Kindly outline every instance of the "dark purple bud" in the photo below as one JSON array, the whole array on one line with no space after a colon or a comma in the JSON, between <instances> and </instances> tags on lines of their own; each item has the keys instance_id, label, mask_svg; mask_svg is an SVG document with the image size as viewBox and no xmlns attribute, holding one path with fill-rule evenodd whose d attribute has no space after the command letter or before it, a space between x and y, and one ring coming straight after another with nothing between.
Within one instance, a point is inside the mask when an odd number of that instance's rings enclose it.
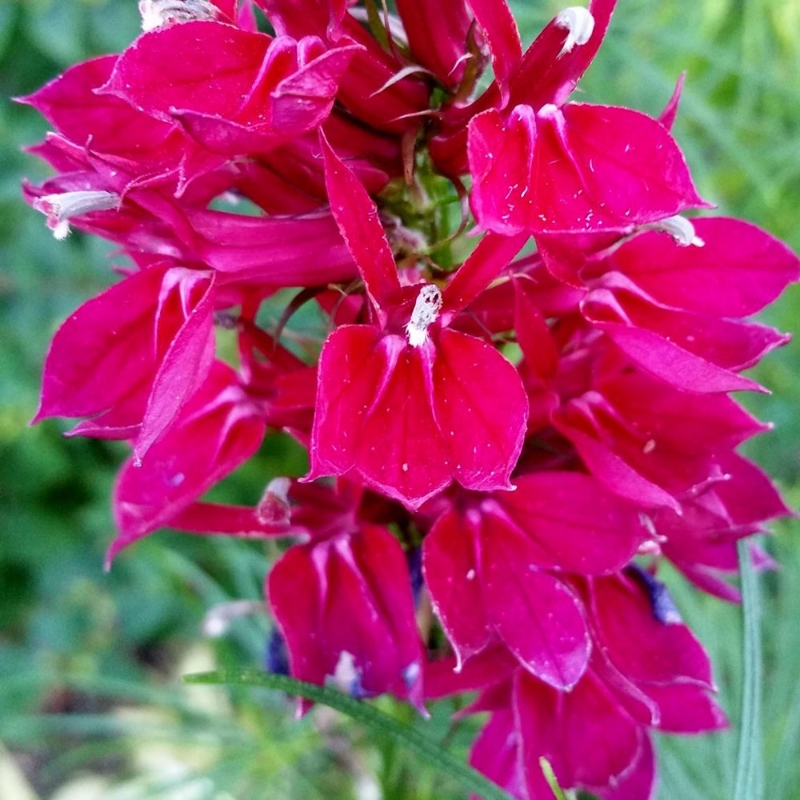
<instances>
[{"instance_id":1,"label":"dark purple bud","mask_svg":"<svg viewBox=\"0 0 800 800\"><path fill-rule=\"evenodd\" d=\"M285 639L276 626L272 630L268 638L264 661L265 670L273 674L284 675L288 676L290 672L288 652Z\"/></svg>"},{"instance_id":2,"label":"dark purple bud","mask_svg":"<svg viewBox=\"0 0 800 800\"><path fill-rule=\"evenodd\" d=\"M636 565L631 565L630 570L639 580L646 590L651 604L654 617L663 624L679 624L683 621L681 615L666 586L645 570Z\"/></svg>"}]
</instances>

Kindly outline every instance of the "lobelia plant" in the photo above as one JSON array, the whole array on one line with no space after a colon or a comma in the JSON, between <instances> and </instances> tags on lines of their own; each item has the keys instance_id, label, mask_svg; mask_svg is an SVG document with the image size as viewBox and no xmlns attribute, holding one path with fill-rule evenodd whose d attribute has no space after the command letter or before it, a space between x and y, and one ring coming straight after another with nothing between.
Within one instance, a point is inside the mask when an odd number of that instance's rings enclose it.
<instances>
[{"instance_id":1,"label":"lobelia plant","mask_svg":"<svg viewBox=\"0 0 800 800\"><path fill-rule=\"evenodd\" d=\"M416 705L458 693L478 692L464 713L489 712L470 754L473 765L517 798L552 798L543 758L564 788L589 790L604 800L644 800L654 795L657 776L650 731L688 734L724 728L708 659L656 575L666 559L701 591L736 601L737 543L789 511L766 476L735 449L767 427L738 406L730 393L762 388L741 373L788 337L747 320L800 276L800 262L784 245L753 225L731 218L680 215L711 208L698 194L670 129L678 110L681 82L658 120L634 110L572 101L572 92L602 43L616 0L597 0L559 12L525 52L505 0L397 0L395 15L370 0L142 0L143 33L123 52L78 64L28 98L56 130L31 151L51 164L57 175L24 193L60 239L73 227L115 241L131 262L115 285L79 308L57 331L47 357L38 419L86 417L71 433L129 442L133 453L121 470L113 500L118 533L107 558L162 527L202 534L296 539L269 571L265 594L287 648L292 677L319 685L332 681L357 698L390 692ZM286 431L309 451L309 474L270 482L256 508L210 503L202 495L255 453L268 430ZM330 333L298 350L284 334L286 321L303 304L314 305ZM237 363L223 361L214 340L221 327L236 333ZM278 326L265 324L266 301L286 304ZM428 601L437 623L417 624ZM769 560L753 545L748 552L757 567ZM275 34L258 29L262 14Z\"/></svg>"}]
</instances>

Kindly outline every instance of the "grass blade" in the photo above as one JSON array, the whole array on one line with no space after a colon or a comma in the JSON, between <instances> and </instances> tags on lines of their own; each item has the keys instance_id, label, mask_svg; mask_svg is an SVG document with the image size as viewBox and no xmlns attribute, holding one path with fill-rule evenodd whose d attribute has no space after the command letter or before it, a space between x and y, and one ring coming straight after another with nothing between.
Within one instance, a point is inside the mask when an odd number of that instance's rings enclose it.
<instances>
[{"instance_id":1,"label":"grass blade","mask_svg":"<svg viewBox=\"0 0 800 800\"><path fill-rule=\"evenodd\" d=\"M757 574L753 565L748 541L739 540L738 551L741 581L743 624L743 679L739 743L733 800L763 800L763 769L761 749L760 706L761 674L762 667L761 658L760 603Z\"/></svg>"},{"instance_id":2,"label":"grass blade","mask_svg":"<svg viewBox=\"0 0 800 800\"><path fill-rule=\"evenodd\" d=\"M336 690L257 670L221 670L214 672L189 675L184 678L187 683L243 686L265 688L278 690L326 705L348 716L377 733L391 737L411 751L423 761L451 777L467 790L487 800L514 800L511 796L471 767L455 758L440 747L435 741L362 701L356 700Z\"/></svg>"}]
</instances>

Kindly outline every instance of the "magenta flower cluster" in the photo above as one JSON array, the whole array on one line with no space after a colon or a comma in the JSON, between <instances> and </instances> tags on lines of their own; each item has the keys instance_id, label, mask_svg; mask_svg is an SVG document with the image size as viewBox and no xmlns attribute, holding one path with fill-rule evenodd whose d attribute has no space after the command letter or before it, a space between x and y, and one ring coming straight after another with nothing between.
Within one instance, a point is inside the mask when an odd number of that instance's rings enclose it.
<instances>
[{"instance_id":1,"label":"magenta flower cluster","mask_svg":"<svg viewBox=\"0 0 800 800\"><path fill-rule=\"evenodd\" d=\"M546 757L563 787L587 789L605 800L645 800L656 791L651 730L694 734L727 724L714 699L710 662L655 575L666 559L702 591L735 600L736 542L788 510L766 476L735 449L765 428L729 396L761 387L743 372L787 337L746 319L800 277L798 258L767 233L744 221L682 212L711 207L700 198L670 129L678 109L680 84L658 120L630 109L574 101L573 91L604 38L616 2L600 0L561 11L525 51L506 0L396 0L396 16L373 2L342 0L142 0L143 33L123 52L78 64L28 98L56 130L31 150L54 168L56 176L24 191L59 238L72 226L116 242L131 263L114 286L80 307L58 330L48 354L38 417L85 417L71 433L130 442L132 453L117 482L113 505L119 531L108 556L160 528L247 537L296 537L268 575L265 593L287 647L292 676L315 683L333 681L360 698L390 691L416 705L455 693L478 692L464 713L489 713L471 754L473 764L519 799L551 798L539 761ZM286 431L309 451L308 475L271 481L256 508L205 502L203 494L257 452L267 431ZM288 336L285 322L303 305L315 307L328 335ZM266 325L263 304L285 298L281 324ZM220 329L238 342L238 355L216 345Z\"/></svg>"}]
</instances>

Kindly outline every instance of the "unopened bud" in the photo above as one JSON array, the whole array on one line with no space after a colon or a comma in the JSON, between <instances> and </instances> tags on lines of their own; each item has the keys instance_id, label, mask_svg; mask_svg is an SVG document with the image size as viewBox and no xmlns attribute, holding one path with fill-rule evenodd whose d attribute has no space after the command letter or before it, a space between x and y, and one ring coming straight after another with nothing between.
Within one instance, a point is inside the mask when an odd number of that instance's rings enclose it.
<instances>
[{"instance_id":1,"label":"unopened bud","mask_svg":"<svg viewBox=\"0 0 800 800\"><path fill-rule=\"evenodd\" d=\"M121 200L119 195L104 191L75 191L48 195L34 199L33 208L47 215L47 223L57 240L63 240L70 232L69 218L90 212L111 210L119 207Z\"/></svg>"},{"instance_id":2,"label":"unopened bud","mask_svg":"<svg viewBox=\"0 0 800 800\"><path fill-rule=\"evenodd\" d=\"M577 45L584 45L589 41L594 29L594 19L589 10L583 7L576 6L564 9L555 17L555 26L567 29L568 33L558 57L570 52Z\"/></svg>"},{"instance_id":3,"label":"unopened bud","mask_svg":"<svg viewBox=\"0 0 800 800\"><path fill-rule=\"evenodd\" d=\"M207 19L217 19L218 9L213 3L206 0L140 0L139 9L142 20L142 29L146 32L168 24Z\"/></svg>"},{"instance_id":4,"label":"unopened bud","mask_svg":"<svg viewBox=\"0 0 800 800\"><path fill-rule=\"evenodd\" d=\"M255 509L256 516L262 524L287 524L290 520L291 512L288 495L291 484L290 478L278 477L269 482L261 499Z\"/></svg>"},{"instance_id":5,"label":"unopened bud","mask_svg":"<svg viewBox=\"0 0 800 800\"><path fill-rule=\"evenodd\" d=\"M665 584L658 580L646 570L632 564L630 569L638 576L646 591L650 602L653 615L661 624L670 625L682 624L681 614Z\"/></svg>"},{"instance_id":6,"label":"unopened bud","mask_svg":"<svg viewBox=\"0 0 800 800\"><path fill-rule=\"evenodd\" d=\"M396 259L402 259L422 252L427 248L428 244L423 234L411 228L406 227L398 217L384 212L380 215L383 226L391 247L392 252Z\"/></svg>"},{"instance_id":7,"label":"unopened bud","mask_svg":"<svg viewBox=\"0 0 800 800\"><path fill-rule=\"evenodd\" d=\"M438 287L432 284L425 284L417 297L410 321L406 325L409 343L413 347L421 347L428 339L427 328L438 318L442 303L442 296Z\"/></svg>"}]
</instances>

